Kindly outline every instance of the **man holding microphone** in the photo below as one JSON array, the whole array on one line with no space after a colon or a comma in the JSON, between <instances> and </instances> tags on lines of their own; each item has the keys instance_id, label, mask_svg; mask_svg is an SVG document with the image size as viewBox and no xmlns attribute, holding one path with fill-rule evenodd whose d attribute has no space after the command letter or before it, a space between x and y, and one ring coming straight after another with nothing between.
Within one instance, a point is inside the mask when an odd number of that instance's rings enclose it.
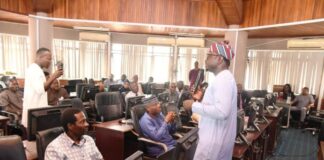
<instances>
[{"instance_id":1,"label":"man holding microphone","mask_svg":"<svg viewBox=\"0 0 324 160\"><path fill-rule=\"evenodd\" d=\"M45 68L49 68L51 64L52 59L52 55L50 50L46 48L41 48L37 50L36 54L36 58L35 62L30 65L26 72L25 77L24 95L23 102L23 108L22 123L27 129L28 117L28 110L33 108L37 108L44 107L48 106L47 92L46 92L55 79L59 78L63 73L63 68L59 67L58 68L48 79L46 79L43 70Z\"/></svg>"},{"instance_id":2,"label":"man holding microphone","mask_svg":"<svg viewBox=\"0 0 324 160\"><path fill-rule=\"evenodd\" d=\"M199 125L198 123L199 131L199 139L194 158L196 160L228 160L232 159L232 155L236 133L237 111L237 92L236 83L233 75L228 69L230 65L230 61L235 56L230 46L225 42L220 43L213 43L210 48L206 61L206 69L210 72L212 72L215 77L208 87L201 102L195 102L192 100L186 100L183 104L185 108L192 111L192 112L200 115ZM196 95L203 95L201 92Z\"/></svg>"}]
</instances>

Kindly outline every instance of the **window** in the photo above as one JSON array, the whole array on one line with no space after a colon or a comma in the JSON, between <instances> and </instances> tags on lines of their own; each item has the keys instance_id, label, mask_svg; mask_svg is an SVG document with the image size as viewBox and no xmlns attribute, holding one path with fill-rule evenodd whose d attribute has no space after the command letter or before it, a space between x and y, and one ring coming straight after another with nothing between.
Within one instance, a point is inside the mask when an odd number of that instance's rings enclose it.
<instances>
[{"instance_id":1,"label":"window","mask_svg":"<svg viewBox=\"0 0 324 160\"><path fill-rule=\"evenodd\" d=\"M27 36L23 36L4 34L0 34L0 73L11 72L16 74L16 76L21 78L24 77L26 68L28 67L29 44L29 40Z\"/></svg>"},{"instance_id":2,"label":"window","mask_svg":"<svg viewBox=\"0 0 324 160\"><path fill-rule=\"evenodd\" d=\"M169 81L170 77L170 67L172 63L172 47L164 46L153 46L137 45L121 44L113 43L112 46L111 69L111 73L114 75L115 79L119 79L122 74L126 74L131 81L133 75L139 75L139 81L146 82L150 76L154 76L154 81L160 83L164 82Z\"/></svg>"},{"instance_id":3,"label":"window","mask_svg":"<svg viewBox=\"0 0 324 160\"><path fill-rule=\"evenodd\" d=\"M249 50L248 57L248 62L246 71L245 82L245 89L266 89L271 92L273 85L277 84L281 84L290 83L295 93L300 93L302 88L306 86L310 88L310 93L316 94L320 93L319 92L323 71L324 55L324 51L308 50Z\"/></svg>"},{"instance_id":4,"label":"window","mask_svg":"<svg viewBox=\"0 0 324 160\"><path fill-rule=\"evenodd\" d=\"M76 41L55 39L53 44L54 64L58 61L62 61L64 65L64 73L63 78L68 79L76 79L83 78L88 77L86 78L100 79L103 77L107 77L108 59L108 43L94 42Z\"/></svg>"}]
</instances>

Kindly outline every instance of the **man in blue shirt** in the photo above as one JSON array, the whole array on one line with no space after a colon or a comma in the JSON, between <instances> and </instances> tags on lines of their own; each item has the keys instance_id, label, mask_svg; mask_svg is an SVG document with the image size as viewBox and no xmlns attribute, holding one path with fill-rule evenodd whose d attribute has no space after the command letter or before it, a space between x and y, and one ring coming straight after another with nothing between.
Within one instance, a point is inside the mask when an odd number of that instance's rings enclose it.
<instances>
[{"instance_id":1,"label":"man in blue shirt","mask_svg":"<svg viewBox=\"0 0 324 160\"><path fill-rule=\"evenodd\" d=\"M168 112L168 114L164 117L161 112L161 107L156 97L152 97L145 100L144 99L144 104L146 104L146 110L147 112L142 116L140 120L140 124L141 130L145 137L153 140L159 142L163 143L168 147L168 151L169 150L175 147L176 141L172 138L171 134L175 133L176 129L176 123L174 123L175 116L175 112ZM147 145L147 153L151 156L157 156L164 152L163 148L159 146L155 145Z\"/></svg>"}]
</instances>

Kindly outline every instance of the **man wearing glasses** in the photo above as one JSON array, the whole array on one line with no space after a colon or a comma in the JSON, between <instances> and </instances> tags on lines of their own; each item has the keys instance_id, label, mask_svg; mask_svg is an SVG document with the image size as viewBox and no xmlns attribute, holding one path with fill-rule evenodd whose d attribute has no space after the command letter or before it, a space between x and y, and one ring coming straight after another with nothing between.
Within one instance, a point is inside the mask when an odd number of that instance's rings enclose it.
<instances>
[{"instance_id":1,"label":"man wearing glasses","mask_svg":"<svg viewBox=\"0 0 324 160\"><path fill-rule=\"evenodd\" d=\"M215 76L214 80L209 85L201 102L195 102L192 100L186 100L184 103L184 107L192 112L201 116L198 127L199 127L199 139L197 148L195 154L194 159L197 160L203 159L224 160L232 159L232 154L236 135L237 109L237 89L234 77L228 69L230 65L230 61L235 56L230 46L225 41L220 43L213 43L210 48L206 62L206 69Z\"/></svg>"}]
</instances>

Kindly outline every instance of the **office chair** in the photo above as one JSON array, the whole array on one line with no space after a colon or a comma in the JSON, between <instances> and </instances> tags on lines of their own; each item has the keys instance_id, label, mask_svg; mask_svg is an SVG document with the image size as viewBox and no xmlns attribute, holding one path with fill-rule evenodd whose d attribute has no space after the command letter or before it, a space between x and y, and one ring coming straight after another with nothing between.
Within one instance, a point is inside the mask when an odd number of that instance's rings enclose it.
<instances>
[{"instance_id":1,"label":"office chair","mask_svg":"<svg viewBox=\"0 0 324 160\"><path fill-rule=\"evenodd\" d=\"M146 111L145 106L145 104L139 104L141 105L137 105L131 108L131 115L133 122L134 131L133 132L138 138L139 144L140 146L139 147L144 153L144 157L147 157L144 159L159 159L157 160L163 159L168 160L175 159L176 148L169 150L168 149L166 145L162 143L146 138L141 131L141 128L139 122L140 118L143 116ZM164 149L165 152L160 155L156 157L150 157L150 156L146 154L146 146L148 145L157 145Z\"/></svg>"},{"instance_id":2,"label":"office chair","mask_svg":"<svg viewBox=\"0 0 324 160\"><path fill-rule=\"evenodd\" d=\"M56 128L51 128L46 130L40 131L36 133L36 142L37 150L38 160L44 160L44 159L46 148L49 144L51 142L62 133L64 132L64 129L61 127L54 127Z\"/></svg>"},{"instance_id":3,"label":"office chair","mask_svg":"<svg viewBox=\"0 0 324 160\"><path fill-rule=\"evenodd\" d=\"M72 104L72 103L71 99L62 99L64 100L60 100L58 103L59 106L67 106Z\"/></svg>"},{"instance_id":4,"label":"office chair","mask_svg":"<svg viewBox=\"0 0 324 160\"><path fill-rule=\"evenodd\" d=\"M16 135L13 135L9 136L1 136L0 139L0 159L3 160L25 160L27 159L22 141L20 137Z\"/></svg>"},{"instance_id":5,"label":"office chair","mask_svg":"<svg viewBox=\"0 0 324 160\"><path fill-rule=\"evenodd\" d=\"M108 121L117 119L122 118L122 107L120 93L118 92L102 92L95 95L95 107L97 111L97 119L99 119L99 121Z\"/></svg>"},{"instance_id":6,"label":"office chair","mask_svg":"<svg viewBox=\"0 0 324 160\"><path fill-rule=\"evenodd\" d=\"M84 83L79 83L77 84L76 85L76 90L77 98L81 98L81 96L82 90L84 86L88 86L90 84Z\"/></svg>"}]
</instances>

